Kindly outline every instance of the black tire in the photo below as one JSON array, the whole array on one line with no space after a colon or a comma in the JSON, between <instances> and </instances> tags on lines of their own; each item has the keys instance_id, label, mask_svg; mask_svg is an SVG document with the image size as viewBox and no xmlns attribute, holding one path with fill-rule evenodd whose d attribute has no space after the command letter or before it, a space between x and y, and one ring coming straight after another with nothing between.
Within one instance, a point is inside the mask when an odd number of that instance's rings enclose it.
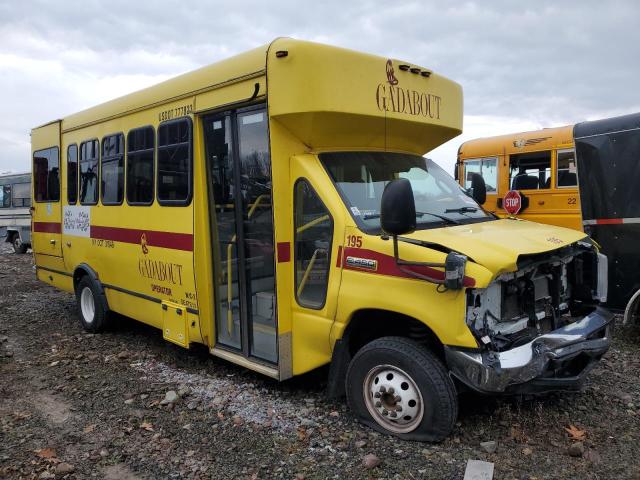
<instances>
[{"instance_id":1,"label":"black tire","mask_svg":"<svg viewBox=\"0 0 640 480\"><path fill-rule=\"evenodd\" d=\"M437 442L446 438L454 428L458 410L458 401L455 386L442 362L425 347L409 339L401 337L384 337L368 343L358 351L349 365L346 378L346 389L348 405L361 422L382 433L395 435L404 440ZM407 387L406 392L413 392L406 396L403 402L415 394L414 387L419 391L418 410L422 412L422 417L415 415L414 422L419 422L415 426L409 425L391 426L389 422L412 420L409 415L397 420L390 419L391 413L386 417L376 411L372 402L385 411L384 407L369 393L371 400L369 404L375 414L369 411L364 394L366 380L368 385L367 390L378 388L389 376L381 381L376 377L378 369L397 369L399 376L406 374L413 383L413 387ZM385 422L392 428L412 428L411 431L401 432L393 431L385 426ZM397 407L389 407L392 412L397 408L400 413L403 403L399 402ZM417 405L415 399L413 405L406 403L409 407ZM403 381L402 390L408 384ZM400 398L399 392L395 392L397 398ZM384 373L393 370L380 370ZM369 377L374 380L369 383Z\"/></svg>"},{"instance_id":2,"label":"black tire","mask_svg":"<svg viewBox=\"0 0 640 480\"><path fill-rule=\"evenodd\" d=\"M15 253L18 254L24 254L28 251L28 246L23 243L22 242L19 234L15 234L12 239L12 245Z\"/></svg>"},{"instance_id":3,"label":"black tire","mask_svg":"<svg viewBox=\"0 0 640 480\"><path fill-rule=\"evenodd\" d=\"M109 326L109 321L108 312L105 307L102 296L103 294L95 283L88 275L84 275L79 281L76 287L76 298L79 318L84 330L91 333L99 333L106 330ZM85 296L84 302L92 300L93 308L93 318L89 318L87 303L83 309L83 291Z\"/></svg>"}]
</instances>

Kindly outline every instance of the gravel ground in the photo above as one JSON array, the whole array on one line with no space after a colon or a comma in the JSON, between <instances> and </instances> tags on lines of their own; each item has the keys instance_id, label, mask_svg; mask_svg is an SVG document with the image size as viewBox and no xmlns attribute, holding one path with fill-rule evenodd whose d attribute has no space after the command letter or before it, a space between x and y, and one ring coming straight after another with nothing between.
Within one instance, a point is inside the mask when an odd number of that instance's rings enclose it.
<instances>
[{"instance_id":1,"label":"gravel ground","mask_svg":"<svg viewBox=\"0 0 640 480\"><path fill-rule=\"evenodd\" d=\"M117 479L200 478L309 478L462 479L469 458L495 463L495 479L640 478L640 328L618 326L612 350L594 371L582 393L552 395L535 399L462 396L458 423L452 436L441 444L411 443L380 435L353 421L343 402L326 400L323 370L281 384L210 356L205 348L180 349L164 341L159 331L120 317L113 332L94 336L83 332L76 316L74 297L35 280L31 255L14 255L4 244L0 248L0 478L94 478Z\"/></svg>"}]
</instances>

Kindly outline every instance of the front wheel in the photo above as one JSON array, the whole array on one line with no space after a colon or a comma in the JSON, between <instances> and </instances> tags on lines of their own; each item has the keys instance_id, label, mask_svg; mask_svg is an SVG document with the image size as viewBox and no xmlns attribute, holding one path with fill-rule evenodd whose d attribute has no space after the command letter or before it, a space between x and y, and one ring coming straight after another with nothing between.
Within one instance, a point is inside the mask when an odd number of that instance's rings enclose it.
<instances>
[{"instance_id":1,"label":"front wheel","mask_svg":"<svg viewBox=\"0 0 640 480\"><path fill-rule=\"evenodd\" d=\"M347 400L350 408L361 422L383 433L392 434L406 440L427 441L441 441L451 433L457 417L457 393L454 385L441 361L423 346L409 339L401 337L384 337L373 341L360 349L354 357L348 369L346 381Z\"/></svg>"},{"instance_id":2,"label":"front wheel","mask_svg":"<svg viewBox=\"0 0 640 480\"><path fill-rule=\"evenodd\" d=\"M12 240L12 245L15 253L18 254L25 254L27 251L27 245L24 244L18 234L15 234L15 235Z\"/></svg>"}]
</instances>

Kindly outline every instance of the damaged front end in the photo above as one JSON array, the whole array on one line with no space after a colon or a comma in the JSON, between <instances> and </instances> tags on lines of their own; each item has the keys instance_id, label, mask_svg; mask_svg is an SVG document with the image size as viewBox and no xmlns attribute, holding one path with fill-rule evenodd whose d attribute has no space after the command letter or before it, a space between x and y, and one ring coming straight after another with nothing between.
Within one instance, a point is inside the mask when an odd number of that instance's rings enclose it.
<instances>
[{"instance_id":1,"label":"damaged front end","mask_svg":"<svg viewBox=\"0 0 640 480\"><path fill-rule=\"evenodd\" d=\"M609 348L612 314L598 305L606 300L607 276L607 259L589 243L582 241L554 251L541 254L520 256L516 272L502 274L486 288L467 290L466 322L481 347L476 352L446 346L446 358L452 375L472 389L488 393L537 393L553 390L579 389L587 373Z\"/></svg>"}]
</instances>

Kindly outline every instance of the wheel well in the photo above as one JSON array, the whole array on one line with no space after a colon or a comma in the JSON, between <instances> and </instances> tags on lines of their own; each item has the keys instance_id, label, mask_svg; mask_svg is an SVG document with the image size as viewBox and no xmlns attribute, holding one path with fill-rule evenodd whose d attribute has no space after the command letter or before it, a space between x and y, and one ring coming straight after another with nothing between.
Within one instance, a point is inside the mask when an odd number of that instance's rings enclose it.
<instances>
[{"instance_id":1,"label":"wheel well","mask_svg":"<svg viewBox=\"0 0 640 480\"><path fill-rule=\"evenodd\" d=\"M81 268L77 268L74 272L73 274L73 278L74 292L76 289L78 284L83 277L88 275L87 271Z\"/></svg>"},{"instance_id":2,"label":"wheel well","mask_svg":"<svg viewBox=\"0 0 640 480\"><path fill-rule=\"evenodd\" d=\"M410 338L425 346L440 358L444 360L444 347L433 331L423 323L412 317L395 312L375 309L364 309L355 313L350 321L344 336L350 356L352 356L366 344L378 338L389 336L398 336Z\"/></svg>"},{"instance_id":3,"label":"wheel well","mask_svg":"<svg viewBox=\"0 0 640 480\"><path fill-rule=\"evenodd\" d=\"M6 234L5 241L5 242L10 243L12 243L13 242L16 235L20 235L19 234L17 231L13 230L8 230Z\"/></svg>"}]
</instances>

